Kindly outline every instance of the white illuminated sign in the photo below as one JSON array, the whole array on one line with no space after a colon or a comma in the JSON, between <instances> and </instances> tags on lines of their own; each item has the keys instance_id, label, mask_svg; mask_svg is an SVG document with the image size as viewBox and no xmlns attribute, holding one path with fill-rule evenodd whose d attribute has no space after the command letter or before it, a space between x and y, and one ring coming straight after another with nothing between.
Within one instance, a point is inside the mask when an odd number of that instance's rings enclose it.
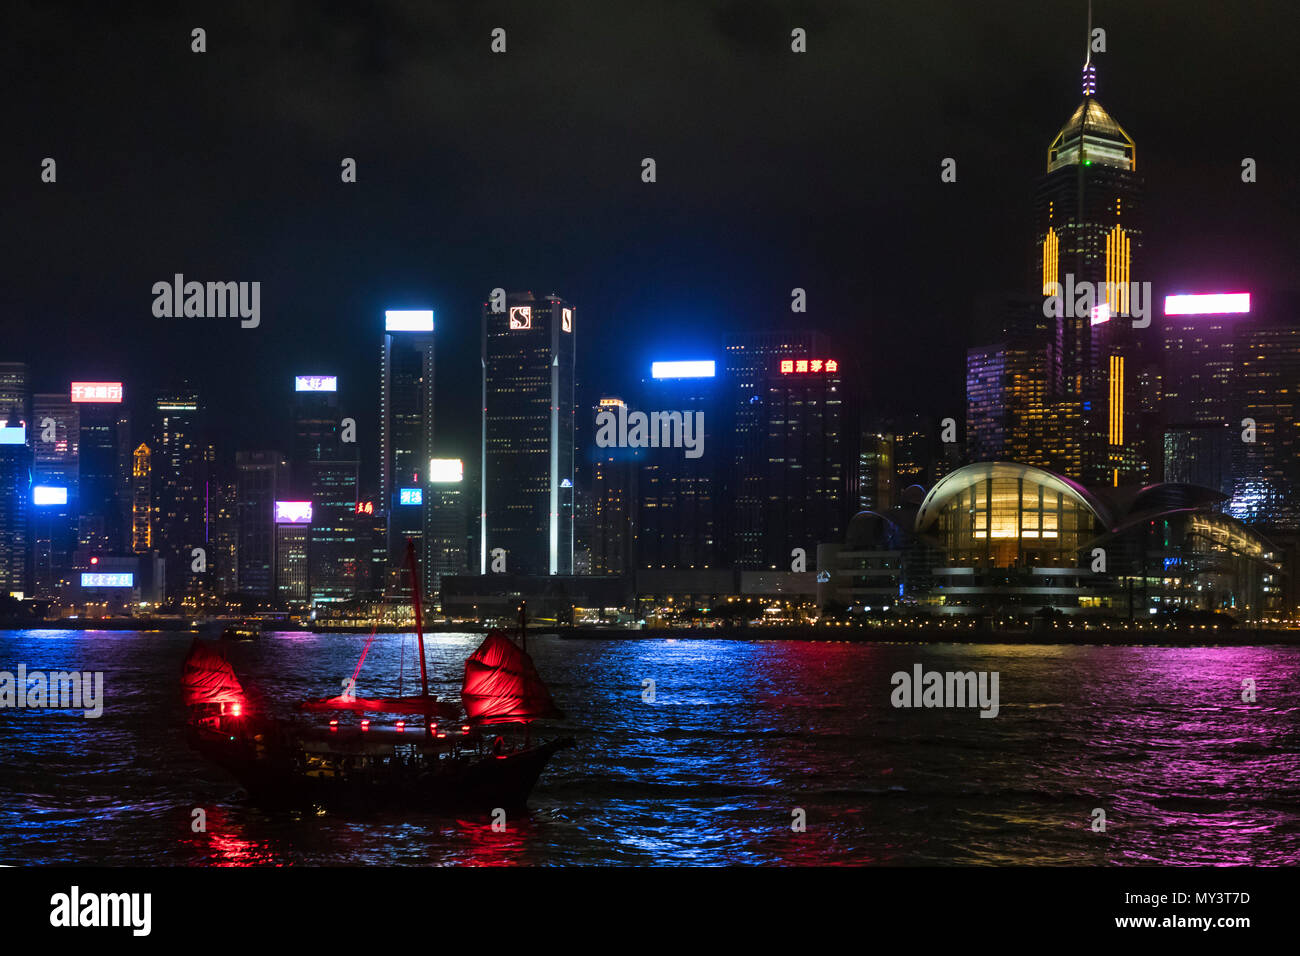
<instances>
[{"instance_id":1,"label":"white illuminated sign","mask_svg":"<svg viewBox=\"0 0 1300 956\"><path fill-rule=\"evenodd\" d=\"M524 330L531 329L531 307L527 306L511 306L509 309L509 328L512 330Z\"/></svg>"},{"instance_id":2,"label":"white illuminated sign","mask_svg":"<svg viewBox=\"0 0 1300 956\"><path fill-rule=\"evenodd\" d=\"M431 459L429 463L428 483L433 484L460 483L463 479L463 461L459 459Z\"/></svg>"},{"instance_id":3,"label":"white illuminated sign","mask_svg":"<svg viewBox=\"0 0 1300 956\"><path fill-rule=\"evenodd\" d=\"M42 486L33 486L33 503L38 506L59 505L66 505L68 496L66 487Z\"/></svg>"},{"instance_id":4,"label":"white illuminated sign","mask_svg":"<svg viewBox=\"0 0 1300 956\"><path fill-rule=\"evenodd\" d=\"M295 392L337 392L337 376L295 376Z\"/></svg>"},{"instance_id":5,"label":"white illuminated sign","mask_svg":"<svg viewBox=\"0 0 1300 956\"><path fill-rule=\"evenodd\" d=\"M689 378L714 377L716 373L716 364L714 360L696 360L694 361L657 361L652 363L652 377L661 379L666 378Z\"/></svg>"},{"instance_id":6,"label":"white illuminated sign","mask_svg":"<svg viewBox=\"0 0 1300 956\"><path fill-rule=\"evenodd\" d=\"M84 572L81 575L81 587L85 588L108 587L120 587L129 588L134 586L134 574L128 572L122 573Z\"/></svg>"},{"instance_id":7,"label":"white illuminated sign","mask_svg":"<svg viewBox=\"0 0 1300 956\"><path fill-rule=\"evenodd\" d=\"M312 501L275 501L275 522L283 524L303 524L310 523L312 519Z\"/></svg>"},{"instance_id":8,"label":"white illuminated sign","mask_svg":"<svg viewBox=\"0 0 1300 956\"><path fill-rule=\"evenodd\" d=\"M432 310L389 310L385 312L386 322L386 331L415 332L434 332L434 314Z\"/></svg>"},{"instance_id":9,"label":"white illuminated sign","mask_svg":"<svg viewBox=\"0 0 1300 956\"><path fill-rule=\"evenodd\" d=\"M10 426L6 425L0 425L0 445L20 445L25 444L25 425Z\"/></svg>"},{"instance_id":10,"label":"white illuminated sign","mask_svg":"<svg viewBox=\"0 0 1300 956\"><path fill-rule=\"evenodd\" d=\"M573 320L572 308L562 308L562 330L565 332L572 332Z\"/></svg>"}]
</instances>

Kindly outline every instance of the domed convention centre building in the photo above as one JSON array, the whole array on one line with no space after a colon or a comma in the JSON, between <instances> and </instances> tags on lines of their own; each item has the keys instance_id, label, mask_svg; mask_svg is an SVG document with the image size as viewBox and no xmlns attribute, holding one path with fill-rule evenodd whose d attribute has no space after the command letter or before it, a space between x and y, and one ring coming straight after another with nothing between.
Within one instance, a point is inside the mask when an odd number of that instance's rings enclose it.
<instances>
[{"instance_id":1,"label":"domed convention centre building","mask_svg":"<svg viewBox=\"0 0 1300 956\"><path fill-rule=\"evenodd\" d=\"M915 605L942 614L1030 614L1047 607L1064 614L1092 613L1128 619L1181 609L1226 611L1241 620L1260 620L1279 613L1283 571L1277 549L1256 532L1218 509L1226 496L1209 489L1178 483L1094 490L1045 469L1008 462L982 462L961 467L940 479L918 503L903 504L884 513L860 512L850 523L845 543L819 547L819 604L854 609Z\"/></svg>"}]
</instances>

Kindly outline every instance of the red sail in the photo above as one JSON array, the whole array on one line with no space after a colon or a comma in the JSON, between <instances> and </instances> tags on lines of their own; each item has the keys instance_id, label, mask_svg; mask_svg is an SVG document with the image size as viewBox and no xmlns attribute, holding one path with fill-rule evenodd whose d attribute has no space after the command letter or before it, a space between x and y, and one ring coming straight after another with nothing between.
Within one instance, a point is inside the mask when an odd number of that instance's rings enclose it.
<instances>
[{"instance_id":1,"label":"red sail","mask_svg":"<svg viewBox=\"0 0 1300 956\"><path fill-rule=\"evenodd\" d=\"M186 706L210 704L245 704L245 696L242 686L222 652L205 642L195 639L182 668L182 690Z\"/></svg>"},{"instance_id":2,"label":"red sail","mask_svg":"<svg viewBox=\"0 0 1300 956\"><path fill-rule=\"evenodd\" d=\"M467 715L472 722L483 724L496 723L527 722L539 718L564 716L554 703L549 691L539 676L531 657L499 631L491 631L478 649L466 660L462 700Z\"/></svg>"}]
</instances>

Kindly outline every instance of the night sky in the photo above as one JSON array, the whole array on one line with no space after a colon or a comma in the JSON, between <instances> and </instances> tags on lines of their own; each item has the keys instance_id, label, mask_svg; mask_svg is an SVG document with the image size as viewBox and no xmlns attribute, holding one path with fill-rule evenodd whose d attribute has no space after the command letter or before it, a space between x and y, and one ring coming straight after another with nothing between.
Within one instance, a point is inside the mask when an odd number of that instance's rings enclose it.
<instances>
[{"instance_id":1,"label":"night sky","mask_svg":"<svg viewBox=\"0 0 1300 956\"><path fill-rule=\"evenodd\" d=\"M1080 101L1086 2L765 3L585 3L260 3L211 5L6 3L0 30L5 69L4 266L0 283L0 359L30 362L36 390L65 390L69 379L123 380L136 391L189 375L211 405L225 456L240 448L283 446L293 373L340 374L344 409L357 417L368 449L376 429L379 341L384 308L433 307L437 320L440 454L470 457L476 448L479 306L493 286L557 293L577 305L580 399L618 389L651 360L715 354L726 332L809 324L828 333L870 407L963 414L963 363L982 300L1024 287L1032 244L1031 196L1049 142ZM1097 55L1098 98L1136 140L1138 169L1146 178L1147 280L1207 289L1287 287L1300 251L1300 135L1293 108L1299 19L1294 2L1096 2L1095 22L1107 31L1107 53ZM262 327L243 331L236 319L155 319L151 286L178 271L190 279L262 282ZM793 286L808 290L807 315L789 313ZM957 158L958 183L940 183L940 159ZM1242 157L1258 160L1258 183L1240 183ZM39 182L43 157L57 159L58 184ZM808 30L808 53L790 52L791 28ZM489 32L505 27L509 52L492 55ZM340 183L342 158L358 160L358 183ZM641 182L641 158L656 158L658 183ZM194 26L207 29L207 53L189 51Z\"/></svg>"}]
</instances>

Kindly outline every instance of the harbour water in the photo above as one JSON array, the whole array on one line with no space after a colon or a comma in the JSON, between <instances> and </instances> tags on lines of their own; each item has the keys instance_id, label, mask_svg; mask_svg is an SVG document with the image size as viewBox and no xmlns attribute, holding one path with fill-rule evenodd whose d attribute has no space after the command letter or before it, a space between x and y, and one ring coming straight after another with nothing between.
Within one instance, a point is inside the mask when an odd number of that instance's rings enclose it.
<instances>
[{"instance_id":1,"label":"harbour water","mask_svg":"<svg viewBox=\"0 0 1300 956\"><path fill-rule=\"evenodd\" d=\"M991 645L627 639L612 641L530 637L529 650L567 717L538 733L565 732L579 742L553 759L523 814L495 833L488 818L404 814L349 818L322 812L268 812L247 803L234 780L186 749L178 677L191 637L180 632L0 631L0 671L103 671L105 712L96 720L68 711L0 709L0 863L123 865L418 865L483 864L721 865L1300 864L1300 648ZM230 657L247 685L283 702L336 693L357 662L366 635L282 633L230 647ZM891 675L923 670L997 672L999 715L987 720L974 708L895 708ZM377 695L411 691L418 676L412 636L383 635L376 639L358 683L358 693ZM430 680L436 693L456 699L464 661L482 635L443 634L427 638ZM191 828L195 808L206 813L206 833ZM1241 700L1245 680L1254 681L1256 701ZM1097 808L1105 811L1106 832L1094 831ZM654 681L654 702L643 700L647 680Z\"/></svg>"}]
</instances>

